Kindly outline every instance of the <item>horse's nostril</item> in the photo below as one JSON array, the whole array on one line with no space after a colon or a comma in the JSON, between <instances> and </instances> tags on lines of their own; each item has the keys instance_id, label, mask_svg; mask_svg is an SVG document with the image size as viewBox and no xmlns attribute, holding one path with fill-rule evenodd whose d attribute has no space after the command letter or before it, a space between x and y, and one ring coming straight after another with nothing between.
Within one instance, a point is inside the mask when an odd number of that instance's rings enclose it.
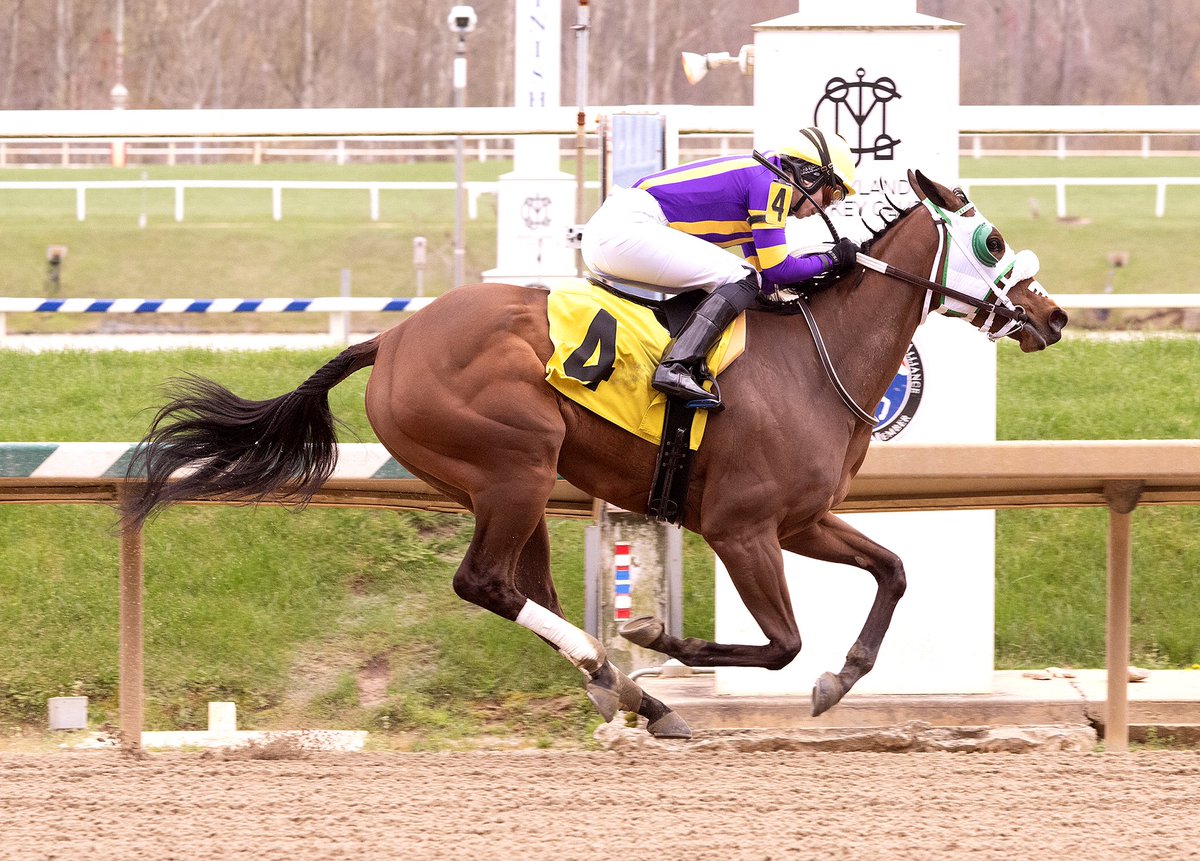
<instances>
[{"instance_id":1,"label":"horse's nostril","mask_svg":"<svg viewBox=\"0 0 1200 861\"><path fill-rule=\"evenodd\" d=\"M1057 333L1067 326L1069 320L1068 316L1062 309L1056 309L1050 316L1048 323L1052 330Z\"/></svg>"}]
</instances>

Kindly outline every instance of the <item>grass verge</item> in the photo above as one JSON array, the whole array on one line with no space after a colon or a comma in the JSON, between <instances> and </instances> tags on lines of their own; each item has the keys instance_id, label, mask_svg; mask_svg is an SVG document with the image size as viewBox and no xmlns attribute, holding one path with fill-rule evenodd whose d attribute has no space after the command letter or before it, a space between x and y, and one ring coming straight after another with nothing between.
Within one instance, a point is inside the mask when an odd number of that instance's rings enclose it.
<instances>
[{"instance_id":1,"label":"grass verge","mask_svg":"<svg viewBox=\"0 0 1200 861\"><path fill-rule=\"evenodd\" d=\"M150 726L187 728L202 725L207 700L236 699L253 726L335 726L379 730L409 746L445 746L484 734L519 735L541 744L582 735L596 720L579 691L578 673L527 632L458 601L449 585L472 525L467 517L328 510L181 508L169 511L147 531L147 678ZM0 520L0 723L40 722L48 696L83 692L92 697L96 722L114 717L117 547L113 513L103 508L3 506ZM1097 438L1200 437L1192 379L1200 351L1197 340L1103 343L1074 339L1031 359L1007 343L999 346L1000 438ZM266 397L291 389L327 358L325 353L3 353L0 391L23 393L0 408L0 439L28 441L131 440L141 435L163 379L183 370L217 378L249 397ZM1104 513L1069 511L1001 512L997 519L997 662L999 666L1096 665L1103 659ZM1200 562L1200 512L1185 507L1139 511L1135 518L1134 659L1149 666L1187 666L1200 661L1200 628L1191 599ZM554 521L552 531L557 588L572 621L582 621L583 526ZM686 546L685 635L710 637L712 632L712 558L691 535ZM365 375L357 375L334 391L334 408L358 441L374 441L360 407Z\"/></svg>"}]
</instances>

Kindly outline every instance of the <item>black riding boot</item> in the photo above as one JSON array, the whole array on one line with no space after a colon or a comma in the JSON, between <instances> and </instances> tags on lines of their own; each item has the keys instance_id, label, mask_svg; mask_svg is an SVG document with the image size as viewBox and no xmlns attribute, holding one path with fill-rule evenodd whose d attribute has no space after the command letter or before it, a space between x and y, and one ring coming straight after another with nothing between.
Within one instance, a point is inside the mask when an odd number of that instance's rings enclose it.
<instances>
[{"instance_id":1,"label":"black riding boot","mask_svg":"<svg viewBox=\"0 0 1200 861\"><path fill-rule=\"evenodd\" d=\"M670 396L687 401L689 407L704 409L722 409L722 402L714 381L714 392L707 391L700 385L703 381L711 378L704 363L705 357L716 344L727 326L752 304L759 291L758 282L754 275L747 278L720 286L701 301L675 340L670 344L653 377L652 384L653 388Z\"/></svg>"}]
</instances>

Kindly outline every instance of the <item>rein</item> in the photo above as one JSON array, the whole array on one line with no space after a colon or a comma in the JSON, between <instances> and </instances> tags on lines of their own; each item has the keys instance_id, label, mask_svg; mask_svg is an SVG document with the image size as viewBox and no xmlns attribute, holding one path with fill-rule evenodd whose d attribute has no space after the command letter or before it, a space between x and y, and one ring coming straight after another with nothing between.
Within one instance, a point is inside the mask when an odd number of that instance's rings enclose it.
<instances>
[{"instance_id":1,"label":"rein","mask_svg":"<svg viewBox=\"0 0 1200 861\"><path fill-rule=\"evenodd\" d=\"M828 378L844 403L857 419L871 426L878 424L875 416L858 405L844 385L837 374L824 342L816 321L806 300L803 296L798 296L794 303L799 309L807 324L813 337L816 348Z\"/></svg>"},{"instance_id":2,"label":"rein","mask_svg":"<svg viewBox=\"0 0 1200 861\"><path fill-rule=\"evenodd\" d=\"M1014 324L1013 332L1024 327L1029 319L1023 306L1009 307L972 296L929 279L897 268L860 251L855 257L858 264L879 274L948 298L962 302L988 315L986 322L998 318ZM816 320L804 295L800 294L795 299L769 303L774 308L799 309L813 337L815 346L827 376L843 402L858 420L872 426L877 423L876 416L859 406L840 379L829 355ZM804 187L754 149L752 155L754 159L782 181L801 193L811 203L824 222L835 244L839 239L839 234L824 209ZM949 226L943 221L937 223L944 241L949 233ZM940 249L935 258L935 272L937 259L942 254Z\"/></svg>"},{"instance_id":3,"label":"rein","mask_svg":"<svg viewBox=\"0 0 1200 861\"><path fill-rule=\"evenodd\" d=\"M1026 313L1020 305L1013 309L977 298L897 268L859 251L856 258L859 264L880 274L970 305L987 314L1024 325L1027 319ZM753 158L781 180L800 192L815 208L827 227L835 244L841 237L823 207L798 183L755 149L752 153Z\"/></svg>"},{"instance_id":4,"label":"rein","mask_svg":"<svg viewBox=\"0 0 1200 861\"><path fill-rule=\"evenodd\" d=\"M915 275L859 251L856 261L865 268L907 284L963 302L991 315L1023 326L1027 319L1027 314L1022 306L1010 308L980 299L942 285L930 279ZM877 423L876 417L858 404L840 379L829 355L817 322L811 311L806 297L802 293L794 299L777 303L772 307L798 308L811 332L818 354L828 378L844 404L857 419L871 426Z\"/></svg>"},{"instance_id":5,"label":"rein","mask_svg":"<svg viewBox=\"0 0 1200 861\"><path fill-rule=\"evenodd\" d=\"M931 280L896 268L882 261L859 252L856 259L859 264L878 273L926 290L957 300L974 307L981 311L1002 319L1023 324L1027 321L1027 314L1022 306L1017 306L1013 309L977 298L937 283Z\"/></svg>"}]
</instances>

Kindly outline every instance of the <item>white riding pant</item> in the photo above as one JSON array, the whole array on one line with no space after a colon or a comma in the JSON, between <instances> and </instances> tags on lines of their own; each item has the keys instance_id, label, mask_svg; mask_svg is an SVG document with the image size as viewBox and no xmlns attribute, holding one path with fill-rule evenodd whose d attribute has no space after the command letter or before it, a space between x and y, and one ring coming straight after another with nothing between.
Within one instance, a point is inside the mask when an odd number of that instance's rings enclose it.
<instances>
[{"instance_id":1,"label":"white riding pant","mask_svg":"<svg viewBox=\"0 0 1200 861\"><path fill-rule=\"evenodd\" d=\"M597 274L656 285L666 293L698 288L711 292L716 287L743 279L755 270L744 259L711 243L670 227L656 199L647 191L640 189L617 189L602 205L583 229L581 252L584 263Z\"/></svg>"}]
</instances>

